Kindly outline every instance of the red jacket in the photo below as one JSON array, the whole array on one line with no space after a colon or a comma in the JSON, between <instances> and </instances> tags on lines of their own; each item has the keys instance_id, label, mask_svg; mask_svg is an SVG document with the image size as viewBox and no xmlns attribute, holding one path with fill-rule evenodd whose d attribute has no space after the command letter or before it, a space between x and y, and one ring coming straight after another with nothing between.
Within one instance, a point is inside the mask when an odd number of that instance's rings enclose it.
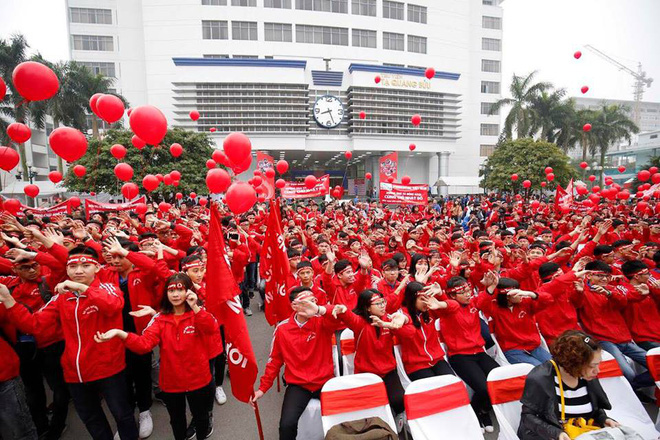
<instances>
[{"instance_id":1,"label":"red jacket","mask_svg":"<svg viewBox=\"0 0 660 440\"><path fill-rule=\"evenodd\" d=\"M370 275L364 275L361 270L355 275L355 282L348 286L344 287L336 276L337 275L331 275L324 271L322 277L323 287L327 293L329 302L333 304L344 304L349 310L353 310L357 304L357 297L361 291L365 289L370 280Z\"/></svg>"},{"instance_id":2,"label":"red jacket","mask_svg":"<svg viewBox=\"0 0 660 440\"><path fill-rule=\"evenodd\" d=\"M414 326L409 315L405 309L404 312L410 321L394 332L400 342L402 360L406 373L410 374L416 371L433 366L444 358L445 353L440 343L433 318L426 322L420 319L420 329Z\"/></svg>"},{"instance_id":3,"label":"red jacket","mask_svg":"<svg viewBox=\"0 0 660 440\"><path fill-rule=\"evenodd\" d=\"M202 309L196 314L190 310L179 317L181 321L177 323L173 314L160 314L155 315L141 336L130 332L125 342L128 349L139 354L149 353L156 345L160 345L160 362L159 385L164 392L177 393L196 390L208 385L211 380L208 352L205 343L210 335L219 332L218 324L211 314Z\"/></svg>"},{"instance_id":4,"label":"red jacket","mask_svg":"<svg viewBox=\"0 0 660 440\"><path fill-rule=\"evenodd\" d=\"M552 280L541 285L536 292L549 294L554 298L554 302L544 309L537 312L535 317L542 335L549 344L555 340L566 330L579 330L577 315L577 307L581 304L582 298L582 294L576 291L572 283L578 280L573 271L570 271Z\"/></svg>"},{"instance_id":5,"label":"red jacket","mask_svg":"<svg viewBox=\"0 0 660 440\"><path fill-rule=\"evenodd\" d=\"M5 337L0 337L0 359L3 359L0 363L0 383L2 383L17 377L19 374L20 361L16 353L10 344L4 339L6 338L13 342L15 338L16 331L7 318L7 310L4 306L0 306L0 330L4 335Z\"/></svg>"},{"instance_id":6,"label":"red jacket","mask_svg":"<svg viewBox=\"0 0 660 440\"><path fill-rule=\"evenodd\" d=\"M628 303L624 311L624 316L632 337L635 342L660 342L660 314L658 310L658 303L660 300L660 292L654 289L650 287L650 295L630 295ZM633 290L634 286L628 285L627 287L629 291ZM637 297L640 299L636 302Z\"/></svg>"},{"instance_id":7,"label":"red jacket","mask_svg":"<svg viewBox=\"0 0 660 440\"><path fill-rule=\"evenodd\" d=\"M469 304L463 305L454 300L450 299L446 300L448 307L444 309L437 310L441 323L441 332L447 348L448 355L451 356L459 354L464 355L470 355L483 352L485 343L481 335L481 326L478 308L476 306L476 298L472 298Z\"/></svg>"},{"instance_id":8,"label":"red jacket","mask_svg":"<svg viewBox=\"0 0 660 440\"><path fill-rule=\"evenodd\" d=\"M220 331L217 331L212 334L208 336L207 341L205 345L208 352L208 358L211 360L223 353L224 349L223 345ZM197 292L198 296L202 301L206 301L207 296L206 291L206 287L204 284Z\"/></svg>"},{"instance_id":9,"label":"red jacket","mask_svg":"<svg viewBox=\"0 0 660 440\"><path fill-rule=\"evenodd\" d=\"M273 335L270 355L260 382L259 390L265 393L272 385L282 365L286 364L284 376L287 383L298 385L310 391L318 391L330 378L334 377L332 354L332 334L338 328L338 324L328 312L325 317L315 317L308 320L304 325L300 326L294 318L295 314L278 324Z\"/></svg>"},{"instance_id":10,"label":"red jacket","mask_svg":"<svg viewBox=\"0 0 660 440\"><path fill-rule=\"evenodd\" d=\"M632 341L632 336L622 315L624 309L629 302L626 295L627 291L624 286L608 285L607 289L613 294L609 297L595 292L590 288L589 284L585 283L583 295L584 298L578 312L579 318L585 331L598 339L615 343L622 343Z\"/></svg>"},{"instance_id":11,"label":"red jacket","mask_svg":"<svg viewBox=\"0 0 660 440\"><path fill-rule=\"evenodd\" d=\"M376 328L360 316L359 316L349 310L344 313L339 315L341 321L345 323L354 333L355 345L355 357L354 361L355 373L364 373L364 372L376 374L382 378L396 368L396 361L393 354L393 338L389 329L380 328L380 335L377 335ZM387 321L386 316L381 319Z\"/></svg>"},{"instance_id":12,"label":"red jacket","mask_svg":"<svg viewBox=\"0 0 660 440\"><path fill-rule=\"evenodd\" d=\"M122 327L122 315L123 299L119 290L114 284L99 282L98 277L79 298L69 292L56 295L38 312L31 314L24 306L17 304L8 310L8 316L20 331L38 336L61 329L65 342L65 350L61 358L65 382L70 383L78 383L89 382L109 377L121 372L125 367L125 356L123 343L118 338L102 344L93 341L97 331L104 332L111 329Z\"/></svg>"}]
</instances>

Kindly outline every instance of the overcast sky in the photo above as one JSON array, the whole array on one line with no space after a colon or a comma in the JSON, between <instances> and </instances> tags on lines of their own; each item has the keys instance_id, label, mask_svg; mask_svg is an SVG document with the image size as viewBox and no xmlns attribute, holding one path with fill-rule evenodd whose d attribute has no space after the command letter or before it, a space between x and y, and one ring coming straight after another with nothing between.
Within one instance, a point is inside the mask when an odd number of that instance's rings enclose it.
<instances>
[{"instance_id":1,"label":"overcast sky","mask_svg":"<svg viewBox=\"0 0 660 440\"><path fill-rule=\"evenodd\" d=\"M660 0L504 0L503 87L505 94L513 72L520 75L539 70L538 78L567 89L569 95L580 95L580 88L584 85L590 86L589 97L605 98L632 99L633 78L585 49L584 45L591 44L636 71L638 62L642 62L644 69L656 82L645 94L645 101L660 101L660 4ZM64 0L0 0L0 38L6 38L14 32L24 33L31 47L50 60L68 59L68 54ZM582 50L583 56L578 62L572 57L575 50Z\"/></svg>"}]
</instances>

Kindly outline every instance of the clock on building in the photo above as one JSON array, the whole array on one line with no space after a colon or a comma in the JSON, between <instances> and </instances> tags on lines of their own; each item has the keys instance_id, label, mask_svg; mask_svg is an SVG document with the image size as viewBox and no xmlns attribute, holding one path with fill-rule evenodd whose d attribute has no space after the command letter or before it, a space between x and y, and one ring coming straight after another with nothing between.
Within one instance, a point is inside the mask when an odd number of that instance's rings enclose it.
<instances>
[{"instance_id":1,"label":"clock on building","mask_svg":"<svg viewBox=\"0 0 660 440\"><path fill-rule=\"evenodd\" d=\"M313 107L313 115L316 122L320 127L328 129L337 127L343 119L344 115L344 107L341 101L338 97L330 95L324 95L317 99Z\"/></svg>"}]
</instances>

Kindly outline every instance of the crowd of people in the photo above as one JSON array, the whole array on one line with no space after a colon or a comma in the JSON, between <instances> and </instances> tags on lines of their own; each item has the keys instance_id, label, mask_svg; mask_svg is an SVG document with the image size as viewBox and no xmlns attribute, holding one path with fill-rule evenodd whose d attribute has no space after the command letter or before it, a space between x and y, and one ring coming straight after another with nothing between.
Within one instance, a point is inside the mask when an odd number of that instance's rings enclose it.
<instances>
[{"instance_id":1,"label":"crowd of people","mask_svg":"<svg viewBox=\"0 0 660 440\"><path fill-rule=\"evenodd\" d=\"M535 203L493 194L434 200L426 206L384 206L374 201L318 202L302 200L281 205L281 220L290 271L285 286L292 313L275 325L270 356L251 401L254 405L273 385L285 365L283 379L286 386L279 427L279 439L295 440L300 417L311 398L318 398L323 385L334 376L333 339L346 327L356 334L354 373L372 372L382 378L394 414L404 413L404 391L397 369L393 346L400 346L402 365L411 381L446 374L458 375L474 392L471 403L484 432L493 432L492 409L485 381L490 371L499 366L492 354L499 350L509 363L531 363L546 375L530 374L544 388L554 358L569 390L595 389L587 383L597 376L601 348L613 355L635 391L655 384L647 371L638 374L626 360L627 356L646 370L646 351L660 345L660 218L649 210L641 215L624 200L601 205L587 212L557 210L552 203ZM155 397L166 404L174 439L208 438L214 430L213 405L226 403L223 382L226 361L223 324L203 306L209 295L205 279L210 209L220 209L226 252L246 316L251 315L250 301L256 292L264 293L257 271L267 226L269 204L259 203L242 215L233 215L220 204L204 208L191 201L163 213L152 205L144 216L124 211L86 215L83 211L43 218L24 212L17 217L4 213L0 218L0 357L0 434L2 439L59 439L65 428L70 400L92 439L112 439L114 435L100 402L102 397L116 423L119 439L147 438L154 428L150 408ZM555 405L550 416L539 414L538 395L525 393L520 438L561 438L565 432L538 420L560 418ZM601 426L614 426L597 405L575 405L571 417L595 418ZM583 354L578 366L564 350ZM45 384L52 390L52 403L47 403ZM186 405L193 417L187 420Z\"/></svg>"}]
</instances>

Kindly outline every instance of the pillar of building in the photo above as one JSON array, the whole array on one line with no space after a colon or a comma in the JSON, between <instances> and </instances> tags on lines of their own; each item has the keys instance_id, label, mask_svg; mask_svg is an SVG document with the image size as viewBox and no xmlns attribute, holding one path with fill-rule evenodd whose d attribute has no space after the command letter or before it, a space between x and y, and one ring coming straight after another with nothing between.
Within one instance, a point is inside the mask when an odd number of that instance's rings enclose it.
<instances>
[{"instance_id":1,"label":"pillar of building","mask_svg":"<svg viewBox=\"0 0 660 440\"><path fill-rule=\"evenodd\" d=\"M443 151L436 153L438 160L438 178L446 177L448 176L449 162L449 158L450 152ZM448 186L439 186L439 194L447 196L448 192Z\"/></svg>"}]
</instances>

